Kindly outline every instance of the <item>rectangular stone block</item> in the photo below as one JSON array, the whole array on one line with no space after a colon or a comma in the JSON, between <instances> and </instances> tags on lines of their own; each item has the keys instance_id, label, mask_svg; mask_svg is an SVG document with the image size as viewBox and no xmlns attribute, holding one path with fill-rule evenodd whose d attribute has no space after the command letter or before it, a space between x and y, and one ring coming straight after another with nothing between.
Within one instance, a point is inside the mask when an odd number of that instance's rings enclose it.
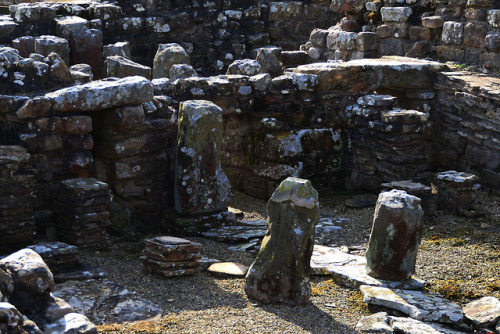
<instances>
[{"instance_id":1,"label":"rectangular stone block","mask_svg":"<svg viewBox=\"0 0 500 334\"><path fill-rule=\"evenodd\" d=\"M446 21L443 26L442 37L442 42L446 44L449 44L458 45L462 44L463 38L464 23L450 21Z\"/></svg>"},{"instance_id":2,"label":"rectangular stone block","mask_svg":"<svg viewBox=\"0 0 500 334\"><path fill-rule=\"evenodd\" d=\"M362 32L358 34L356 41L357 50L362 52L367 51L374 51L378 50L378 46L379 42L377 34L372 32Z\"/></svg>"},{"instance_id":3,"label":"rectangular stone block","mask_svg":"<svg viewBox=\"0 0 500 334\"><path fill-rule=\"evenodd\" d=\"M409 29L409 35L410 39L415 41L422 40L431 40L433 36L432 31L430 28L418 26L410 26Z\"/></svg>"},{"instance_id":4,"label":"rectangular stone block","mask_svg":"<svg viewBox=\"0 0 500 334\"><path fill-rule=\"evenodd\" d=\"M480 48L484 48L484 40L488 31L488 27L486 23L482 22L470 22L465 25L463 33L464 44L471 47Z\"/></svg>"}]
</instances>

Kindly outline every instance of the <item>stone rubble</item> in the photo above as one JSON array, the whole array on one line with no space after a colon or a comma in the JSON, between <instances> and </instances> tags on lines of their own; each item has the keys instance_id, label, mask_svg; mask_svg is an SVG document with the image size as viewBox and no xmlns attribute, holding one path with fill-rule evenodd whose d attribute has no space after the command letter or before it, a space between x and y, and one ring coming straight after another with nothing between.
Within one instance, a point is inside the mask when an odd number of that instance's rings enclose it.
<instances>
[{"instance_id":1,"label":"stone rubble","mask_svg":"<svg viewBox=\"0 0 500 334\"><path fill-rule=\"evenodd\" d=\"M170 277L188 275L193 275L199 271L199 261L201 258L200 250L202 244L194 243L188 240L174 237L163 236L145 240L145 247L141 258L144 268L147 272L166 277Z\"/></svg>"}]
</instances>

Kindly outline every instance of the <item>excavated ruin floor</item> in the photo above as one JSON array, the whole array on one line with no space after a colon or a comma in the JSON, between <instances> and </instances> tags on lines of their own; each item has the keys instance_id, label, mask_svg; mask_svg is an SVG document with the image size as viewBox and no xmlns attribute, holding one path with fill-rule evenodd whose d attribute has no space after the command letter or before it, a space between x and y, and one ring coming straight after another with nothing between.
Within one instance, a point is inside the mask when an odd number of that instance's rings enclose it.
<instances>
[{"instance_id":1,"label":"excavated ruin floor","mask_svg":"<svg viewBox=\"0 0 500 334\"><path fill-rule=\"evenodd\" d=\"M143 273L139 258L143 245L143 239L132 242L116 241L108 251L95 252L88 250L81 251L81 257L84 262L101 267L108 275L108 279L163 307L163 316L152 321L131 324L127 323L117 324L109 323L99 324L99 333L272 333L355 333L354 327L361 318L381 309L365 306L360 291L339 286L326 276L312 278L313 295L309 304L302 307L292 307L284 305L267 305L248 300L244 292L245 279L215 277L205 272L192 276L166 279ZM455 216L441 213L428 219L425 225L425 232L417 261L416 276L427 281L428 288L461 305L480 296L500 296L500 198L480 190L477 200L477 210L464 216ZM351 253L363 255L370 232L374 207L355 209L346 207L344 202L352 198L352 193L337 193L320 197L321 216L335 218L341 229L319 237L323 244L342 246ZM234 261L250 265L256 255L248 253L228 250L229 245L202 238L187 238L202 244L202 255L224 261ZM261 219L265 217L265 202L248 197L240 193L234 193L231 206L243 211L246 219Z\"/></svg>"}]
</instances>

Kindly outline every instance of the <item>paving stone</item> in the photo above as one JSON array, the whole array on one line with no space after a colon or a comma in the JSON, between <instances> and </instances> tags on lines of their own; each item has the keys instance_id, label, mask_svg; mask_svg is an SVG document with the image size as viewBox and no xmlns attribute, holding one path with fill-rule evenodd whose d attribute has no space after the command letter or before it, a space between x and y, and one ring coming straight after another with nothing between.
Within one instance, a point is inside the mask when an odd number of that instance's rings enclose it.
<instances>
[{"instance_id":1,"label":"paving stone","mask_svg":"<svg viewBox=\"0 0 500 334\"><path fill-rule=\"evenodd\" d=\"M215 275L225 276L244 277L248 271L249 267L240 263L230 262L221 262L219 263L215 263L210 266L206 271Z\"/></svg>"},{"instance_id":2,"label":"paving stone","mask_svg":"<svg viewBox=\"0 0 500 334\"><path fill-rule=\"evenodd\" d=\"M491 326L497 324L500 320L500 300L494 297L483 297L483 298L473 301L465 305L463 309L465 318L471 322L476 326L481 328Z\"/></svg>"},{"instance_id":3,"label":"paving stone","mask_svg":"<svg viewBox=\"0 0 500 334\"><path fill-rule=\"evenodd\" d=\"M418 291L393 289L364 285L359 288L363 294L365 303L383 306L402 312L417 320L455 324L461 323L463 319L463 312L459 306L448 301L439 295L434 293Z\"/></svg>"},{"instance_id":4,"label":"paving stone","mask_svg":"<svg viewBox=\"0 0 500 334\"><path fill-rule=\"evenodd\" d=\"M315 245L311 260L311 265L312 273L316 275L329 275L339 284L353 288L358 288L362 285L366 285L395 288L417 290L422 290L424 286L425 282L414 278L408 280L396 281L391 281L376 279L368 275L366 269L366 258L362 256L353 255L344 252L338 248L319 245Z\"/></svg>"},{"instance_id":5,"label":"paving stone","mask_svg":"<svg viewBox=\"0 0 500 334\"><path fill-rule=\"evenodd\" d=\"M154 319L161 315L162 311L161 307L144 298L140 297L134 291L130 291L113 282L106 280L91 280L81 281L68 281L64 283L57 284L53 295L66 301L75 311L88 316L93 316L96 323L119 323L127 321L140 321Z\"/></svg>"}]
</instances>

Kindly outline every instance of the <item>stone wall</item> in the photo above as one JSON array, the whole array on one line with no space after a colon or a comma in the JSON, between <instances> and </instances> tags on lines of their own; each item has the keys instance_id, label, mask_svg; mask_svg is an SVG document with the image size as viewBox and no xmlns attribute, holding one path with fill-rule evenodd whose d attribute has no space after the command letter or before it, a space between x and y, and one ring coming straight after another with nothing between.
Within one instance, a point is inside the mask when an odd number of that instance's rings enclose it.
<instances>
[{"instance_id":1,"label":"stone wall","mask_svg":"<svg viewBox=\"0 0 500 334\"><path fill-rule=\"evenodd\" d=\"M319 60L333 59L342 60L365 58L373 58L385 55L396 55L422 58L430 57L444 61L453 61L461 64L480 65L493 70L500 70L500 4L492 0L482 1L443 1L439 0L423 1L419 0L409 1L377 1L333 0L331 9L344 13L345 17L335 26L326 29L316 29L311 33L310 41L301 47L312 59Z\"/></svg>"},{"instance_id":2,"label":"stone wall","mask_svg":"<svg viewBox=\"0 0 500 334\"><path fill-rule=\"evenodd\" d=\"M194 67L204 74L216 74L226 70L227 66L236 59L255 57L256 49L268 45L275 45L286 50L298 50L299 45L306 42L310 33L314 27L326 28L334 24L339 18L339 14L329 11L329 0L272 2L267 0L239 1L154 1L116 1L117 5L96 3L60 4L39 3L33 4L19 4L10 7L10 17L4 16L5 20L0 21L0 43L9 43L14 39L24 36L54 35L68 40L72 62L89 61L89 52L93 52L100 45L127 41L131 43L133 60L145 65L151 65L159 44L176 42L182 45L189 53ZM34 42L22 41L29 47L34 48ZM100 55L93 55L94 61L99 60ZM98 78L100 73L94 72ZM85 34L78 33L87 30Z\"/></svg>"},{"instance_id":3,"label":"stone wall","mask_svg":"<svg viewBox=\"0 0 500 334\"><path fill-rule=\"evenodd\" d=\"M436 121L436 127L434 134L437 147L436 159L439 169L446 170L452 169L474 173L480 178L480 182L497 193L500 191L500 79L464 72L440 73L436 86L440 108Z\"/></svg>"}]
</instances>

